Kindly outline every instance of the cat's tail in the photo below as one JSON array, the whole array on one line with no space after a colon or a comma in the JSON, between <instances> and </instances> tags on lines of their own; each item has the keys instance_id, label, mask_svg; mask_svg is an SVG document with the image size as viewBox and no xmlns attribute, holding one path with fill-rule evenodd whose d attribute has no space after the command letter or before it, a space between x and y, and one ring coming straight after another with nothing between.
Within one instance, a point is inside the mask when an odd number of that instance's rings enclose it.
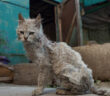
<instances>
[{"instance_id":1,"label":"cat's tail","mask_svg":"<svg viewBox=\"0 0 110 96\"><path fill-rule=\"evenodd\" d=\"M91 91L91 93L103 96L110 96L110 95L109 91L108 93L107 90L98 89L94 86L95 87L92 87L90 91Z\"/></svg>"},{"instance_id":2,"label":"cat's tail","mask_svg":"<svg viewBox=\"0 0 110 96\"><path fill-rule=\"evenodd\" d=\"M92 94L95 94L103 96L110 96L110 94L105 90L100 89L96 88L94 84L94 80L92 76L92 70L88 68L87 69L83 68L82 68L81 72L85 75L82 76L81 85L84 87L82 88L89 89L89 91L88 92ZM87 92L87 94L88 94L88 93Z\"/></svg>"},{"instance_id":3,"label":"cat's tail","mask_svg":"<svg viewBox=\"0 0 110 96\"><path fill-rule=\"evenodd\" d=\"M84 89L89 91L85 91L85 94L95 94L103 96L110 96L110 95L109 91L108 93L107 90L104 90L96 88L95 85L92 84L91 81L90 82L87 78L83 77L82 80L81 86L84 86L81 88L85 88Z\"/></svg>"}]
</instances>

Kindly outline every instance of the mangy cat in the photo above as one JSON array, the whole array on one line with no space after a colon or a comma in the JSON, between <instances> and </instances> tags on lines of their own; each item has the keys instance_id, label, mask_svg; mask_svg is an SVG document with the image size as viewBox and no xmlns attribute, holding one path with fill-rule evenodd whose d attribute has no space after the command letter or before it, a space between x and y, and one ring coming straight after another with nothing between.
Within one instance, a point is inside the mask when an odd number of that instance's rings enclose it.
<instances>
[{"instance_id":1,"label":"mangy cat","mask_svg":"<svg viewBox=\"0 0 110 96\"><path fill-rule=\"evenodd\" d=\"M63 89L58 89L57 92L59 94L81 94L89 93L89 92L101 95L105 95L105 91L101 90L96 90L94 86L94 82L91 69L88 68L84 62L83 62L79 53L73 50L67 45L64 43L53 43L47 39L48 38L44 35L42 26L41 21L42 20L40 15L38 15L36 19L24 19L20 13L19 15L19 24L17 28L18 39L22 41L27 54L27 57L31 60L38 65L39 69L38 82L38 88L33 91L33 96L37 96L41 94L44 88L48 81L47 79L52 78L53 75L57 76L58 80L59 78L61 82L61 87L65 88ZM30 70L32 70L31 68ZM51 77L48 77L49 76Z\"/></svg>"}]
</instances>

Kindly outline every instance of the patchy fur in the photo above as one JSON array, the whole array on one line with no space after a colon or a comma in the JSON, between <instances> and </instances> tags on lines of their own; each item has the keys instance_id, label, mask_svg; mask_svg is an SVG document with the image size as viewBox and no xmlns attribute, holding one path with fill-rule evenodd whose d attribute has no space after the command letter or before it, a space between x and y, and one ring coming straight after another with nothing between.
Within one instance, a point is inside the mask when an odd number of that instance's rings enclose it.
<instances>
[{"instance_id":1,"label":"patchy fur","mask_svg":"<svg viewBox=\"0 0 110 96\"><path fill-rule=\"evenodd\" d=\"M47 79L48 79L53 76L57 76L57 79L60 79L61 87L65 88L63 89L65 90L57 90L57 94L67 94L68 92L72 94L83 94L91 92L98 94L104 94L104 91L98 91L95 89L94 88L94 81L92 75L92 71L86 65L82 60L82 59L79 53L71 49L67 44L62 42L60 43L51 43L44 34L43 31L41 21L41 17L39 16L38 15L36 19L23 19L23 18L20 14L19 17L19 25L17 29L18 39L20 39L23 43L27 53L28 58L38 65L39 69L38 82L38 87L37 89L33 91L33 96L37 96L41 94L44 88L47 83ZM51 77L46 77L49 76Z\"/></svg>"}]
</instances>

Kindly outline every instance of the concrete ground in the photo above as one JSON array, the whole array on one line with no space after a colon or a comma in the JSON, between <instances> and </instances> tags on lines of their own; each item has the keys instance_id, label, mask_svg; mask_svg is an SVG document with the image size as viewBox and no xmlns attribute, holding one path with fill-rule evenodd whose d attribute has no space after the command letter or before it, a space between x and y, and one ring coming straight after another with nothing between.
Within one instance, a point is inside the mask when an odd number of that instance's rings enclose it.
<instances>
[{"instance_id":1,"label":"concrete ground","mask_svg":"<svg viewBox=\"0 0 110 96\"><path fill-rule=\"evenodd\" d=\"M32 92L35 88L35 86L28 86L20 85L6 84L0 84L0 96L32 96ZM44 94L41 96L58 96L56 95L55 94L56 89L52 88L47 88L44 90ZM102 83L97 86L100 87L102 89L107 89L109 93L110 89L110 83L109 83L105 82L107 83ZM97 95L92 94L89 94L85 95L80 95L83 96L99 96ZM78 96L80 96L79 94Z\"/></svg>"}]
</instances>

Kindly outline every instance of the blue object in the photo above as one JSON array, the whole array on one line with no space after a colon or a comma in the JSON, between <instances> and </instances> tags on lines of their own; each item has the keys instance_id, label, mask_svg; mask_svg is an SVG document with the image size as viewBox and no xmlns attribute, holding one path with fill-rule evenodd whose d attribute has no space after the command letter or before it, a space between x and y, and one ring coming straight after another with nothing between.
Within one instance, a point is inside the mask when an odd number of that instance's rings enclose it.
<instances>
[{"instance_id":1,"label":"blue object","mask_svg":"<svg viewBox=\"0 0 110 96\"><path fill-rule=\"evenodd\" d=\"M0 63L7 64L11 62L4 56L0 56Z\"/></svg>"}]
</instances>

